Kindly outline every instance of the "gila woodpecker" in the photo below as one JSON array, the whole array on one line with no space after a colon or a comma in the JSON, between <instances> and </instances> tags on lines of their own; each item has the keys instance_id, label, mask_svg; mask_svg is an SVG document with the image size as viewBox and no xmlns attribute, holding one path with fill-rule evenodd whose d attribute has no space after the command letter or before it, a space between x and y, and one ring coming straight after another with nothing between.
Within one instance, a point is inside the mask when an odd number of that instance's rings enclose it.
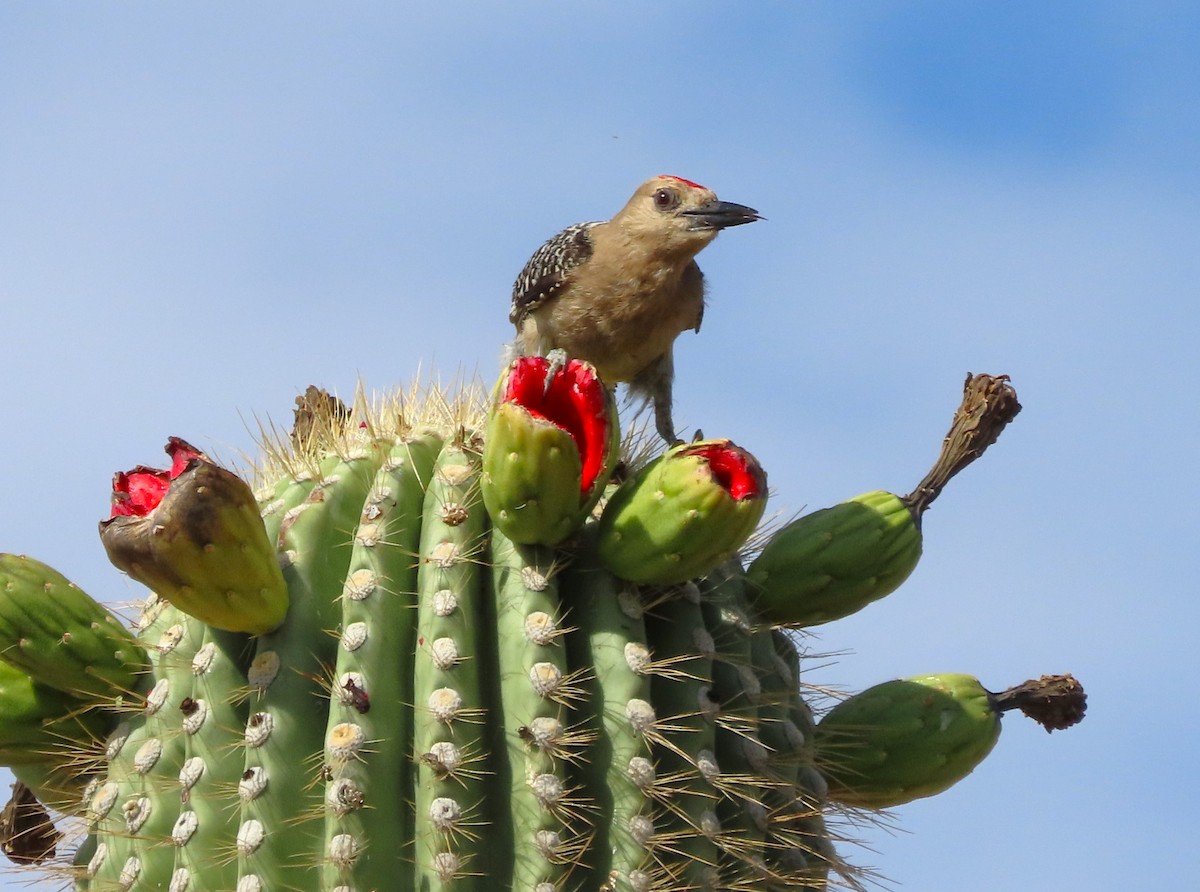
<instances>
[{"instance_id":1,"label":"gila woodpecker","mask_svg":"<svg viewBox=\"0 0 1200 892\"><path fill-rule=\"evenodd\" d=\"M669 443L678 442L672 418L673 343L681 331L700 328L704 307L704 278L694 258L722 229L762 219L753 208L718 200L711 190L677 176L658 176L642 184L627 203L610 221L578 223L555 235L534 253L514 283L510 319L517 328L516 350L523 355L546 355L555 350L592 363L608 385L626 382L632 393L652 403L657 431Z\"/></svg>"}]
</instances>

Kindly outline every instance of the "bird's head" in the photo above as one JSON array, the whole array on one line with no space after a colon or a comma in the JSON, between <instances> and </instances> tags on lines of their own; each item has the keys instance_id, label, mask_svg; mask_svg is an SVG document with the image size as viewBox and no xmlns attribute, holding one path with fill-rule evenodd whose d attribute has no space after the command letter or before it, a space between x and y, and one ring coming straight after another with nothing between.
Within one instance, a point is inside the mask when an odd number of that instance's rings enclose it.
<instances>
[{"instance_id":1,"label":"bird's head","mask_svg":"<svg viewBox=\"0 0 1200 892\"><path fill-rule=\"evenodd\" d=\"M713 191L692 181L677 176L659 175L642 184L618 216L623 225L644 235L654 233L664 250L697 252L711 241L722 229L762 219L756 210L744 205L719 200Z\"/></svg>"}]
</instances>

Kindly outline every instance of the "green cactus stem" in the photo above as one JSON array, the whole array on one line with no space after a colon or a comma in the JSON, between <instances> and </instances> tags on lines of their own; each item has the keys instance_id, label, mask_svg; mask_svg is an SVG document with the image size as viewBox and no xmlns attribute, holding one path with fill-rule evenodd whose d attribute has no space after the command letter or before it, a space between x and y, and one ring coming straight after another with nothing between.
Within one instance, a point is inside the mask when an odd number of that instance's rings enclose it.
<instances>
[{"instance_id":1,"label":"green cactus stem","mask_svg":"<svg viewBox=\"0 0 1200 892\"><path fill-rule=\"evenodd\" d=\"M337 657L331 677L325 753L325 883L330 887L384 889L395 879L397 840L411 840L415 829L412 809L416 770L412 753L406 747L370 745L359 749L351 759L340 755L339 742L359 733L365 741L412 740L414 724L412 675L397 670L397 655L414 653L417 634L418 553L426 493L442 443L440 435L428 432L410 439L397 439L377 473L358 523L341 601ZM350 858L338 854L347 851L356 854Z\"/></svg>"},{"instance_id":2,"label":"green cactus stem","mask_svg":"<svg viewBox=\"0 0 1200 892\"><path fill-rule=\"evenodd\" d=\"M145 650L116 617L54 569L30 557L0 553L0 659L24 671L39 682L76 696L110 702L136 688L147 663Z\"/></svg>"},{"instance_id":3,"label":"green cactus stem","mask_svg":"<svg viewBox=\"0 0 1200 892\"><path fill-rule=\"evenodd\" d=\"M485 779L496 774L497 766L487 757L492 739L487 722L491 714L490 683L496 680L481 649L482 629L491 627L486 589L486 515L478 494L479 456L461 439L442 448L426 494L419 555L417 637L413 700L416 711L414 741L418 764L415 803L416 887L433 891L482 888L489 862L503 871L511 861L512 843L508 837L496 850L483 830L490 822L487 805L500 807L503 799L488 799Z\"/></svg>"},{"instance_id":4,"label":"green cactus stem","mask_svg":"<svg viewBox=\"0 0 1200 892\"><path fill-rule=\"evenodd\" d=\"M513 887L538 889L543 883L558 888L570 883L591 832L585 809L576 794L570 768L588 755L587 747L595 735L567 730L573 712L585 696L580 680L572 674L563 638L571 631L565 623L560 598L560 571L553 548L514 544L495 529L492 534L492 575L501 712L508 717L502 743L508 759L510 821L513 837Z\"/></svg>"},{"instance_id":5,"label":"green cactus stem","mask_svg":"<svg viewBox=\"0 0 1200 892\"><path fill-rule=\"evenodd\" d=\"M240 885L266 890L304 885L319 862L324 816L321 754L326 743L325 722L313 707L328 668L336 658L337 639L328 633L338 625L339 603L347 584L354 532L383 455L375 443L351 434L342 455L330 455L317 465L318 477L295 481L303 499L283 516L278 537L291 604L284 625L258 638L247 681L251 695L250 714L245 725L245 786L239 786L241 817L236 840ZM363 741L350 733L333 747L349 756Z\"/></svg>"},{"instance_id":6,"label":"green cactus stem","mask_svg":"<svg viewBox=\"0 0 1200 892\"><path fill-rule=\"evenodd\" d=\"M910 495L902 497L883 491L869 492L832 507L819 510L793 521L772 537L747 572L757 592L755 606L762 618L773 624L805 628L842 618L895 591L915 569L923 549L921 517L952 477L983 454L1021 409L1007 375L967 374L962 401L935 465Z\"/></svg>"},{"instance_id":7,"label":"green cactus stem","mask_svg":"<svg viewBox=\"0 0 1200 892\"><path fill-rule=\"evenodd\" d=\"M76 761L83 743L94 742L107 736L114 722L110 713L90 708L77 698L37 681L25 672L5 662L0 662L0 764L15 766L38 765L59 765Z\"/></svg>"},{"instance_id":8,"label":"green cactus stem","mask_svg":"<svg viewBox=\"0 0 1200 892\"><path fill-rule=\"evenodd\" d=\"M168 879L173 871L174 847L166 845L179 809L178 777L184 761L185 741L180 728L181 708L185 692L176 681L179 667L190 665L203 630L202 626L156 596L150 599L139 621L139 633L152 659L138 708L129 710L107 741L106 752L108 771L102 782L92 787L85 806L88 823L99 838L80 878L82 889L122 889L156 878Z\"/></svg>"},{"instance_id":9,"label":"green cactus stem","mask_svg":"<svg viewBox=\"0 0 1200 892\"><path fill-rule=\"evenodd\" d=\"M1000 736L1002 712L1018 709L1050 731L1067 728L1084 718L1087 698L1081 685L1070 675L1040 677L996 694L986 691L976 678L961 673L923 676L881 683L835 706L816 728L817 751L829 781L830 796L846 804L870 808L888 808L944 791L971 773L996 744Z\"/></svg>"}]
</instances>

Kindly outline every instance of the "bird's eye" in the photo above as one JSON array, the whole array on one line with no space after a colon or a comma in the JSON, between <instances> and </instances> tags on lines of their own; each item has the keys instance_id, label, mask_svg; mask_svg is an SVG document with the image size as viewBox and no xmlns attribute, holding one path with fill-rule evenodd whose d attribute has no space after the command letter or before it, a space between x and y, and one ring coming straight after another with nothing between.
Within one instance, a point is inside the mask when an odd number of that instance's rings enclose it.
<instances>
[{"instance_id":1,"label":"bird's eye","mask_svg":"<svg viewBox=\"0 0 1200 892\"><path fill-rule=\"evenodd\" d=\"M678 195L672 190L663 188L656 191L653 196L653 200L656 208L660 210L667 210L675 207L679 201Z\"/></svg>"}]
</instances>

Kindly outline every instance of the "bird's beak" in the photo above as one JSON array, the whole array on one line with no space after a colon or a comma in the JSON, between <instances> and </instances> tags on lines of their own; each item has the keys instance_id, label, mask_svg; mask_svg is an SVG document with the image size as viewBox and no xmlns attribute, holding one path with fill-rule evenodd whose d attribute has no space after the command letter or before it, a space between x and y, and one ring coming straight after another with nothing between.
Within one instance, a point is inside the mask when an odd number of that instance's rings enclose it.
<instances>
[{"instance_id":1,"label":"bird's beak","mask_svg":"<svg viewBox=\"0 0 1200 892\"><path fill-rule=\"evenodd\" d=\"M681 215L690 218L688 230L718 230L763 219L754 208L726 201L715 200L698 207L682 211Z\"/></svg>"}]
</instances>

